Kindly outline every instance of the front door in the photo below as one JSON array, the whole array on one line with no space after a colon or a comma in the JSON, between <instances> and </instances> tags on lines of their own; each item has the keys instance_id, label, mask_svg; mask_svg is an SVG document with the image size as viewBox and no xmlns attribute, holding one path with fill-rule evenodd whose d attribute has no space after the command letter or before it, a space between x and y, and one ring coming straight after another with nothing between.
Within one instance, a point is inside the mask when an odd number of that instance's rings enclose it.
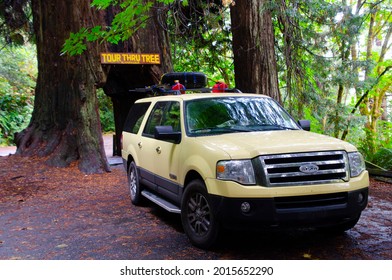
<instances>
[{"instance_id":1,"label":"front door","mask_svg":"<svg viewBox=\"0 0 392 280\"><path fill-rule=\"evenodd\" d=\"M144 161L147 165L146 168L154 173L154 182L158 187L158 192L170 199L177 200L179 193L179 185L177 177L179 164L178 160L181 146L170 141L159 140L154 138L155 126L172 126L174 132L181 132L180 113L180 103L176 101L164 101L162 102L157 102L152 110L143 132L143 146L145 158Z\"/></svg>"}]
</instances>

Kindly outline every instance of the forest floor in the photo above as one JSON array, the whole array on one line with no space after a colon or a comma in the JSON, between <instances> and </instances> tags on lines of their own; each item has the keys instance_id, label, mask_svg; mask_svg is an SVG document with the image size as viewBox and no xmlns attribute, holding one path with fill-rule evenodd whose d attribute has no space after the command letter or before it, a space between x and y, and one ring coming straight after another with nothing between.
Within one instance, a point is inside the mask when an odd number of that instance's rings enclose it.
<instances>
[{"instance_id":1,"label":"forest floor","mask_svg":"<svg viewBox=\"0 0 392 280\"><path fill-rule=\"evenodd\" d=\"M172 214L167 214L158 207L150 205L143 207L131 207L127 186L126 174L122 165L118 163L118 158L113 162L111 173L87 175L80 172L75 163L68 168L55 168L46 166L40 158L29 158L16 155L0 156L0 259L215 259L236 258L241 254L243 258L279 258L301 259L309 245L308 237L295 237L297 242L278 250L276 244L281 244L281 240L276 242L270 252L260 247L250 255L254 246L249 245L248 252L234 244L230 250L226 248L213 252L203 251L190 245L182 229L179 217ZM392 259L392 254L387 247L392 245L380 242L377 252L369 252L361 248L361 252L349 249L345 244L354 238L349 236L333 241L326 240L325 236L315 237L326 242L342 242L340 254L325 243L323 248L319 240L312 243L317 249L314 254L319 254L318 258L373 258ZM383 201L388 214L392 204L392 184L371 178L370 197ZM390 238L391 221L390 217L382 221ZM358 248L360 237L351 243L353 247ZM368 239L373 237L365 232L361 236ZM375 213L370 220L381 216ZM367 208L372 209L372 200ZM360 228L366 231L366 225ZM374 235L381 231L376 229ZM109 158L111 152L108 148ZM273 239L277 237L266 237Z\"/></svg>"},{"instance_id":2,"label":"forest floor","mask_svg":"<svg viewBox=\"0 0 392 280\"><path fill-rule=\"evenodd\" d=\"M42 158L24 157L13 154L16 147L0 147L0 259L75 259L172 259L172 243L167 239L174 238L185 246L184 252L176 252L176 258L184 258L189 253L191 257L199 254L201 259L209 258L202 251L192 247L183 232L177 215L167 215L158 207L132 207L127 186L127 177L120 157L112 156L112 135L105 135L104 140L106 153L112 170L108 173L87 175L79 171L76 162L67 168L48 167ZM153 248L159 248L158 252Z\"/></svg>"}]
</instances>

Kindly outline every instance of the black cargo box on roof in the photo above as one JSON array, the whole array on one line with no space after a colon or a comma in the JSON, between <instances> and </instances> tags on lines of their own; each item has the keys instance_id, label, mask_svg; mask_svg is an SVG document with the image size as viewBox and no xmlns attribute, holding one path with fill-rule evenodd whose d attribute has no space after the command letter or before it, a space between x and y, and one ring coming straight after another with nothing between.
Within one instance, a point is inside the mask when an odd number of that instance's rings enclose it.
<instances>
[{"instance_id":1,"label":"black cargo box on roof","mask_svg":"<svg viewBox=\"0 0 392 280\"><path fill-rule=\"evenodd\" d=\"M161 78L161 82L159 82L163 85L167 85L171 86L174 85L176 80L178 80L181 84L185 86L186 89L192 89L205 88L207 85L207 77L204 73L196 72L172 72L168 73L165 73Z\"/></svg>"}]
</instances>

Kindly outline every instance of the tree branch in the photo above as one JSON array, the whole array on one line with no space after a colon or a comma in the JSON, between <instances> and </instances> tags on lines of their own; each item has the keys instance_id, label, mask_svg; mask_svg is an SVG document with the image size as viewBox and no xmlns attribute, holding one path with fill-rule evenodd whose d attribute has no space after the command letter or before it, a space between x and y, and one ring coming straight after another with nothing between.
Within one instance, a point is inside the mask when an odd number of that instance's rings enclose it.
<instances>
[{"instance_id":1,"label":"tree branch","mask_svg":"<svg viewBox=\"0 0 392 280\"><path fill-rule=\"evenodd\" d=\"M357 109L363 101L368 95L371 89L375 87L378 83L382 76L386 74L392 67L392 66L387 66L384 70L378 77L376 81L372 86L372 87L365 92L357 102L351 112L352 116L356 111ZM348 133L350 121L350 119L349 118L346 129L344 130L342 135L341 138L344 141Z\"/></svg>"},{"instance_id":2,"label":"tree branch","mask_svg":"<svg viewBox=\"0 0 392 280\"><path fill-rule=\"evenodd\" d=\"M357 102L354 107L352 111L351 110L351 114L353 114L355 113L357 108L359 107L362 102L368 95L371 89L375 87L378 83L382 76L386 74L392 67L392 66L387 66L384 70L378 77L376 81L371 88L366 91Z\"/></svg>"}]
</instances>

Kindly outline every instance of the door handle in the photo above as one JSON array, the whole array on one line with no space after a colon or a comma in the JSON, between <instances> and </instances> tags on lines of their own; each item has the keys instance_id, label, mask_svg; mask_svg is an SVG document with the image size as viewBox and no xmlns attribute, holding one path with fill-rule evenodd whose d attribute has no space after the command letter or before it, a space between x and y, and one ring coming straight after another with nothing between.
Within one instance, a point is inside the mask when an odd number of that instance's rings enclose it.
<instances>
[{"instance_id":1,"label":"door handle","mask_svg":"<svg viewBox=\"0 0 392 280\"><path fill-rule=\"evenodd\" d=\"M138 146L141 150L142 146L142 142L139 142L138 145Z\"/></svg>"},{"instance_id":2,"label":"door handle","mask_svg":"<svg viewBox=\"0 0 392 280\"><path fill-rule=\"evenodd\" d=\"M161 148L159 145L156 149L156 151L159 155L161 152Z\"/></svg>"}]
</instances>

